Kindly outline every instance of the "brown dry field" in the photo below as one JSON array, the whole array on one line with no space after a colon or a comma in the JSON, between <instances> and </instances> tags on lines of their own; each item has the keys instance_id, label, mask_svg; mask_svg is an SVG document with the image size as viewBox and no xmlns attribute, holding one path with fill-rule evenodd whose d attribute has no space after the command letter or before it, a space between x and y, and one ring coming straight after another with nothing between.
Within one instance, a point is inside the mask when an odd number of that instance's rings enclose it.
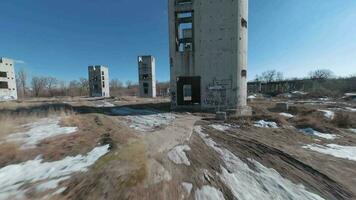
<instances>
[{"instance_id":1,"label":"brown dry field","mask_svg":"<svg viewBox=\"0 0 356 200\"><path fill-rule=\"evenodd\" d=\"M212 113L204 113L172 112L176 117L172 123L157 128L153 131L142 133L129 127L125 116L118 116L112 113L112 107L129 107L135 109L154 109L165 113L170 112L168 99L144 99L129 97L111 99L69 98L29 99L24 101L0 103L0 141L13 133L25 131L22 125L47 117L56 116L62 117L60 125L78 127L78 131L74 134L57 136L43 140L34 148L22 151L19 144L3 142L0 143L0 169L6 166L33 160L40 154L46 162L61 160L68 156L84 155L97 146L110 144L111 148L110 152L101 158L85 172L73 174L70 179L60 182L58 187L66 187L64 192L50 196L55 190L38 192L28 184L22 187L28 188L24 199L40 199L44 197L51 199L161 199L196 199L195 192L207 184L220 190L226 199L235 199L233 192L221 179L219 175L225 165L218 153L204 143L202 139L193 128L197 126L202 127L207 135L220 146L230 151L253 168L250 158L257 161L268 168L276 170L282 177L296 184L303 184L307 190L325 199L356 199L356 162L323 154L302 148L305 144L336 144L348 146L356 146L356 134L347 129L356 127L356 112L346 112L341 108L356 107L356 102L345 102L338 100L327 103L323 102L291 100L291 105L288 113L294 114L295 118L287 119L278 114L283 111L274 109L276 104L287 99L265 98L257 99L248 103L253 109L253 116L246 118L230 118L224 122L215 120ZM174 164L166 154L176 146L183 144L187 145L192 149L186 153L190 166ZM309 127L322 132L334 133L341 136L332 142L320 137L316 142L315 137L302 134L296 129ZM279 129L259 128L252 125L257 119L277 122ZM319 109L335 109L335 116L333 120L327 119ZM210 124L230 124L231 128L223 132L212 128ZM190 193L183 189L181 182L192 183L193 187ZM109 102L112 106L100 107L103 102Z\"/></svg>"}]
</instances>

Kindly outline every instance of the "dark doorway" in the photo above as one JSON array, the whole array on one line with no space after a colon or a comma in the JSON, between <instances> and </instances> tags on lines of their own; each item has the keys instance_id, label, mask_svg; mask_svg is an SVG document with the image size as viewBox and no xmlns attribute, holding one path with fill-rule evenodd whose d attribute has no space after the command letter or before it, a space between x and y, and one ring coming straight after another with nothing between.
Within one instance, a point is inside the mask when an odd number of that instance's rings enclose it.
<instances>
[{"instance_id":1,"label":"dark doorway","mask_svg":"<svg viewBox=\"0 0 356 200\"><path fill-rule=\"evenodd\" d=\"M201 77L195 76L197 77L179 77L177 81L177 101L178 105L194 105L201 104Z\"/></svg>"},{"instance_id":2,"label":"dark doorway","mask_svg":"<svg viewBox=\"0 0 356 200\"><path fill-rule=\"evenodd\" d=\"M149 88L149 84L147 83L143 83L144 93L146 95L148 95Z\"/></svg>"}]
</instances>

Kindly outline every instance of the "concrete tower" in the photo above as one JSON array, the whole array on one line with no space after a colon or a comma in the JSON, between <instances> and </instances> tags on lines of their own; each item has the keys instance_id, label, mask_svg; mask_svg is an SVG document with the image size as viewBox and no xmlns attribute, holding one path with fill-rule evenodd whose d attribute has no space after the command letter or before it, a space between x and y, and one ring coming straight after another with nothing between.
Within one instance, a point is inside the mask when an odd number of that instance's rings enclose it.
<instances>
[{"instance_id":1,"label":"concrete tower","mask_svg":"<svg viewBox=\"0 0 356 200\"><path fill-rule=\"evenodd\" d=\"M248 0L222 0L218 1L196 0L169 0L170 65L171 77L171 86L172 108L187 107L194 107L202 109L229 110L235 110L238 115L249 115L251 111L247 106L247 63L248 19Z\"/></svg>"},{"instance_id":2,"label":"concrete tower","mask_svg":"<svg viewBox=\"0 0 356 200\"><path fill-rule=\"evenodd\" d=\"M149 98L155 98L156 96L156 88L155 67L155 58L152 56L139 56L138 58L138 62L139 82L139 91L140 97Z\"/></svg>"},{"instance_id":3,"label":"concrete tower","mask_svg":"<svg viewBox=\"0 0 356 200\"><path fill-rule=\"evenodd\" d=\"M16 82L14 65L14 61L10 59L6 58L0 58L0 101L9 100L17 100L18 96L17 95L17 89Z\"/></svg>"},{"instance_id":4,"label":"concrete tower","mask_svg":"<svg viewBox=\"0 0 356 200\"><path fill-rule=\"evenodd\" d=\"M109 77L109 71L107 67L100 65L96 65L98 66L89 66L88 68L88 72L89 78L88 76L89 84L89 95L92 97L110 97Z\"/></svg>"}]
</instances>

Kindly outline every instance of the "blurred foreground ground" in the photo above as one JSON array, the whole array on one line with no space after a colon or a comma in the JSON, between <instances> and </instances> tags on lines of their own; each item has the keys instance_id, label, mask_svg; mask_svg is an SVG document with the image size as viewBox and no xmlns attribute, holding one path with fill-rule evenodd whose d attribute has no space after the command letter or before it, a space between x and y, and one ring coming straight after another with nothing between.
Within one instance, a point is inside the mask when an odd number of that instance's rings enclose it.
<instances>
[{"instance_id":1,"label":"blurred foreground ground","mask_svg":"<svg viewBox=\"0 0 356 200\"><path fill-rule=\"evenodd\" d=\"M254 96L249 103L255 114L250 118L231 118L226 121L216 121L213 114L207 113L170 112L168 99L141 99L130 97L115 99L70 98L56 99L32 99L21 102L5 102L0 104L0 199L170 199L352 199L356 199L356 102L331 99L314 99L268 98ZM280 110L274 107L278 102L290 102L289 110Z\"/></svg>"}]
</instances>

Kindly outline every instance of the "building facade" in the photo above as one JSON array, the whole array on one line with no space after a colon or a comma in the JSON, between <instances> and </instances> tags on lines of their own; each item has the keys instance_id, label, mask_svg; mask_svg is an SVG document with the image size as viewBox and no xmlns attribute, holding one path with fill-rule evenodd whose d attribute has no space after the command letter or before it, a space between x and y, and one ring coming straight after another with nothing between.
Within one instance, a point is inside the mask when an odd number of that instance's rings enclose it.
<instances>
[{"instance_id":1,"label":"building facade","mask_svg":"<svg viewBox=\"0 0 356 200\"><path fill-rule=\"evenodd\" d=\"M169 0L169 30L170 62L171 80L170 85L172 108L187 107L197 107L203 109L227 109L236 110L238 115L249 115L251 111L247 105L247 72L248 0L222 0L218 1L196 0Z\"/></svg>"},{"instance_id":2,"label":"building facade","mask_svg":"<svg viewBox=\"0 0 356 200\"><path fill-rule=\"evenodd\" d=\"M155 66L155 58L152 56L139 56L138 58L138 62L139 82L139 93L140 97L147 98L155 98L156 96L156 87Z\"/></svg>"},{"instance_id":3,"label":"building facade","mask_svg":"<svg viewBox=\"0 0 356 200\"><path fill-rule=\"evenodd\" d=\"M6 58L0 58L0 101L7 100L17 100L18 96L17 95L17 89L16 82L14 65L14 61L10 59Z\"/></svg>"},{"instance_id":4,"label":"building facade","mask_svg":"<svg viewBox=\"0 0 356 200\"><path fill-rule=\"evenodd\" d=\"M107 67L100 65L96 65L98 66L89 66L88 69L89 79L88 77L89 83L89 95L92 97L110 97L109 75L109 71Z\"/></svg>"}]
</instances>

